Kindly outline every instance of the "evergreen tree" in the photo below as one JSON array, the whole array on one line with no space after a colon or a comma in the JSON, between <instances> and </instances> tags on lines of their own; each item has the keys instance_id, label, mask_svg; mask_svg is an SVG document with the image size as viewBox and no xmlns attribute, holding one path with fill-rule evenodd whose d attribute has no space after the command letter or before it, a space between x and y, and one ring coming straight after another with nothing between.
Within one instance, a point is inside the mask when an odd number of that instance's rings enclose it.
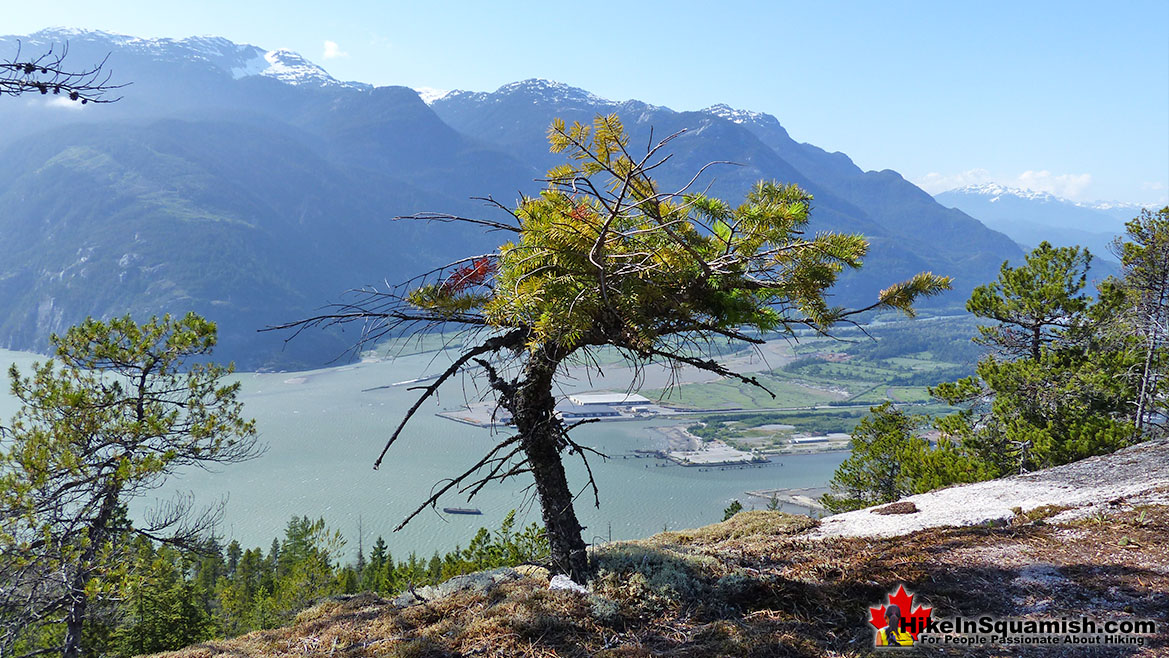
<instances>
[{"instance_id":1,"label":"evergreen tree","mask_svg":"<svg viewBox=\"0 0 1169 658\"><path fill-rule=\"evenodd\" d=\"M989 349L976 367L976 376L931 387L932 396L958 408L956 412L933 421L942 438L933 449L917 434L927 421L885 405L877 408L852 433L853 454L840 466L832 482L834 492L822 499L829 510L840 511L891 501L902 496L952 484L982 480L1062 464L1095 455L1109 453L1130 443L1133 437L1132 408L1138 394L1129 373L1139 370L1139 353L1115 330L1118 318L1125 318L1135 296L1113 279L1100 283L1095 300L1084 291L1092 256L1080 248L1056 248L1044 242L1017 268L1004 263L997 280L974 289L966 308L974 315L994 323L981 326L975 340Z\"/></svg>"},{"instance_id":2,"label":"evergreen tree","mask_svg":"<svg viewBox=\"0 0 1169 658\"><path fill-rule=\"evenodd\" d=\"M230 578L234 576L242 554L242 550L240 545L237 540L232 540L227 547L226 555L227 559L226 566L226 576Z\"/></svg>"},{"instance_id":3,"label":"evergreen tree","mask_svg":"<svg viewBox=\"0 0 1169 658\"><path fill-rule=\"evenodd\" d=\"M1091 299L1084 293L1091 256L1087 250L1066 247L1056 248L1043 241L1038 247L1026 256L1026 265L1012 268L1006 261L1002 264L999 277L996 281L977 287L966 305L968 311L978 317L993 320L995 324L980 326L977 342L989 346L995 355L1008 359L1024 358L1040 359L1042 347L1060 340L1072 329L1079 325Z\"/></svg>"},{"instance_id":4,"label":"evergreen tree","mask_svg":"<svg viewBox=\"0 0 1169 658\"><path fill-rule=\"evenodd\" d=\"M1146 437L1152 428L1163 432L1166 416L1166 368L1169 364L1167 349L1169 342L1169 206L1155 212L1143 208L1140 215L1126 224L1127 240L1118 238L1113 249L1121 261L1124 272L1122 285L1129 298L1129 312L1118 318L1118 329L1136 337L1141 355L1140 366L1132 371L1136 379L1137 396L1133 412L1135 430L1138 437Z\"/></svg>"},{"instance_id":5,"label":"evergreen tree","mask_svg":"<svg viewBox=\"0 0 1169 658\"><path fill-rule=\"evenodd\" d=\"M822 500L829 510L838 511L891 502L913 492L912 475L907 467L928 445L915 435L922 419L895 409L890 402L871 409L871 415L863 419L852 433L850 444L851 454L837 470L830 486L838 495L825 496Z\"/></svg>"},{"instance_id":6,"label":"evergreen tree","mask_svg":"<svg viewBox=\"0 0 1169 658\"><path fill-rule=\"evenodd\" d=\"M505 222L430 215L425 218L461 221L513 233L514 240L490 255L465 259L396 290L374 291L340 311L293 323L285 328L361 320L376 325L363 336L373 340L404 326L456 324L484 330L483 338L429 384L386 443L387 451L422 404L466 366L480 365L502 408L510 413L517 434L502 439L477 464L437 488L403 524L453 490L473 495L489 482L531 473L549 542L553 569L582 582L590 575L587 554L562 460L564 453L581 458L591 475L587 457L595 452L575 442L555 410L555 381L564 364L588 361L591 350L611 346L638 365L655 360L676 366L689 365L758 386L759 382L704 356L714 338L754 344L763 341L743 330L790 332L808 325L822 331L851 314L875 308L899 309L911 314L914 299L949 289L949 279L924 273L884 289L869 309L849 311L831 306L825 296L843 270L859 268L868 245L862 236L808 230L811 196L795 186L761 181L738 207L683 189L664 190L649 176L669 138L639 155L631 153L622 123L614 115L597 117L591 126L554 121L548 135L552 151L569 155L569 162L548 172L548 187L539 197L522 199ZM600 496L590 475L594 505Z\"/></svg>"},{"instance_id":7,"label":"evergreen tree","mask_svg":"<svg viewBox=\"0 0 1169 658\"><path fill-rule=\"evenodd\" d=\"M362 573L362 588L369 591L384 592L389 591L392 585L392 579L388 579L385 570L387 563L392 567L393 559L382 536L378 536L370 553L369 559Z\"/></svg>"},{"instance_id":8,"label":"evergreen tree","mask_svg":"<svg viewBox=\"0 0 1169 658\"><path fill-rule=\"evenodd\" d=\"M184 556L177 550L165 546L157 551L147 542L142 542L133 571L131 593L126 606L127 612L114 634L113 649L123 655L132 656L182 648L212 637L213 623L201 599L195 583L183 577Z\"/></svg>"},{"instance_id":9,"label":"evergreen tree","mask_svg":"<svg viewBox=\"0 0 1169 658\"><path fill-rule=\"evenodd\" d=\"M732 517L743 509L742 505L739 500L734 500L724 511L724 515L723 520L726 521L731 519Z\"/></svg>"},{"instance_id":10,"label":"evergreen tree","mask_svg":"<svg viewBox=\"0 0 1169 658\"><path fill-rule=\"evenodd\" d=\"M327 530L323 518L312 520L307 517L292 517L287 525L284 539L281 543L277 555L274 587L271 591L271 613L277 620L285 621L320 598L336 593L338 581L333 564L344 545L344 541L338 532Z\"/></svg>"},{"instance_id":11,"label":"evergreen tree","mask_svg":"<svg viewBox=\"0 0 1169 658\"><path fill-rule=\"evenodd\" d=\"M1126 345L1113 339L1108 329L1111 319L1123 312L1124 298L1113 280L1101 283L1096 300L1084 292L1091 255L1078 248L1054 248L1043 242L1017 269L1004 264L998 280L975 289L967 306L970 313L996 323L979 327L979 340L992 349L977 365L977 377L931 390L942 401L967 407L972 413L958 415L938 425L943 434L962 440L962 448L986 465L993 476L1044 468L1116 450L1126 444L1131 433L1126 408L1133 395L1122 374L1132 363L1132 354Z\"/></svg>"},{"instance_id":12,"label":"evergreen tree","mask_svg":"<svg viewBox=\"0 0 1169 658\"><path fill-rule=\"evenodd\" d=\"M198 361L211 351L216 341L215 325L190 313L178 321L168 316L139 325L128 316L104 322L91 319L51 339L55 359L35 365L30 376L11 368L12 393L23 406L11 421L0 458L0 537L0 601L0 653L7 654L14 644L46 625L63 624L59 650L67 658L81 655L90 607L115 596L128 567L120 552L131 536L158 537L170 532L172 541L191 543L208 530L212 517L193 517L182 504L161 510L138 525L124 513L129 500L162 484L177 468L240 461L256 456L254 424L242 416L238 384L221 383L231 369Z\"/></svg>"}]
</instances>

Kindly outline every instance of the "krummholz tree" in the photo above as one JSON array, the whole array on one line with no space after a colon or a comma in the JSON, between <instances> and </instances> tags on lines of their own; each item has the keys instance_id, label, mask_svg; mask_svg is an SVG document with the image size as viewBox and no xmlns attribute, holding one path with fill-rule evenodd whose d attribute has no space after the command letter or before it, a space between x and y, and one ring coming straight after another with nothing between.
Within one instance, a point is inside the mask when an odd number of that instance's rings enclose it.
<instances>
[{"instance_id":1,"label":"krummholz tree","mask_svg":"<svg viewBox=\"0 0 1169 658\"><path fill-rule=\"evenodd\" d=\"M1121 331L1137 337L1142 354L1139 367L1133 368L1132 376L1136 379L1137 397L1133 414L1137 437L1143 437L1152 429L1162 430L1166 416L1164 400L1167 337L1169 337L1169 206L1155 212L1143 208L1139 216L1126 224L1127 236L1117 238L1112 250L1122 263L1123 273L1122 286L1129 296L1128 312L1118 317L1118 325Z\"/></svg>"},{"instance_id":2,"label":"krummholz tree","mask_svg":"<svg viewBox=\"0 0 1169 658\"><path fill-rule=\"evenodd\" d=\"M0 654L11 655L20 646L28 654L58 651L67 658L83 654L82 634L91 605L116 594L126 563L119 554L135 536L180 544L200 537L215 519L213 512L193 513L183 499L140 520L130 520L125 509L128 500L160 485L179 469L237 462L257 456L254 422L243 418L238 384L221 381L232 369L201 361L216 343L215 325L191 313L178 321L168 316L139 325L128 316L104 322L90 319L51 340L56 358L34 365L31 374L22 374L14 365L10 371L12 393L22 405L0 438L0 627ZM60 644L42 645L45 637L54 637ZM64 627L58 632L44 632L47 627Z\"/></svg>"},{"instance_id":3,"label":"krummholz tree","mask_svg":"<svg viewBox=\"0 0 1169 658\"><path fill-rule=\"evenodd\" d=\"M594 505L600 503L588 456L600 454L572 439L571 430L555 412L555 381L567 364L587 364L595 348L614 347L638 368L654 360L676 367L691 366L763 388L759 382L708 357L713 339L760 344L764 333L790 333L801 326L825 331L836 322L875 308L895 308L911 314L913 300L949 289L950 279L924 272L887 288L866 308L851 310L830 306L825 295L842 270L859 268L868 245L862 236L829 232L807 233L812 197L795 186L761 181L738 207L688 190L702 171L683 189L663 191L650 176L669 156L661 153L674 134L634 156L620 121L613 116L598 117L591 126L554 121L548 135L553 152L568 152L570 162L550 171L542 194L521 199L513 210L487 199L509 216L506 222L426 213L410 219L463 222L513 234L514 239L493 252L460 260L395 288L358 290L356 298L320 315L276 328L295 329L358 321L365 323L364 341L451 325L468 327L479 336L422 393L391 434L375 468L421 405L461 370L477 365L513 422L515 434L501 439L482 459L435 490L401 525L453 490L473 496L487 483L531 473L546 527L554 569L583 583L590 569L562 458L565 453L582 459Z\"/></svg>"},{"instance_id":4,"label":"krummholz tree","mask_svg":"<svg viewBox=\"0 0 1169 658\"><path fill-rule=\"evenodd\" d=\"M89 68L72 69L64 65L68 50L66 44L59 52L52 48L46 52L25 58L20 50L10 59L0 61L0 96L16 96L29 93L62 97L82 104L115 102L121 98L108 98L109 93L127 86L123 84L111 84L111 74L105 69L106 59Z\"/></svg>"}]
</instances>

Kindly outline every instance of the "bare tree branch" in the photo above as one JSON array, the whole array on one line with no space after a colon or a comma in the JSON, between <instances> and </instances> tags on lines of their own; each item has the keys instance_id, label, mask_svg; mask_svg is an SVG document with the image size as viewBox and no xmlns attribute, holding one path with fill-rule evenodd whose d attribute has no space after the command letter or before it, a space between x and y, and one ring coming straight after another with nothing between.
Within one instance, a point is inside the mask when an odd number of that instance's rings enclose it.
<instances>
[{"instance_id":1,"label":"bare tree branch","mask_svg":"<svg viewBox=\"0 0 1169 658\"><path fill-rule=\"evenodd\" d=\"M500 336L492 337L480 345L462 354L431 384L427 386L422 394L408 410L399 424L391 435L382 451L374 463L373 468L377 470L390 446L397 440L405 426L426 400L430 398L447 380L455 374L468 362L480 355L505 349L509 349L521 346L528 332L523 329L517 329Z\"/></svg>"},{"instance_id":2,"label":"bare tree branch","mask_svg":"<svg viewBox=\"0 0 1169 658\"><path fill-rule=\"evenodd\" d=\"M20 45L13 59L0 61L0 95L15 96L28 93L59 96L82 104L118 102L122 97L106 98L109 92L126 87L128 83L111 84L111 74L104 69L109 55L93 67L76 70L70 70L65 67L64 61L68 53L68 45L64 44L58 53L53 48L35 57L23 59Z\"/></svg>"}]
</instances>

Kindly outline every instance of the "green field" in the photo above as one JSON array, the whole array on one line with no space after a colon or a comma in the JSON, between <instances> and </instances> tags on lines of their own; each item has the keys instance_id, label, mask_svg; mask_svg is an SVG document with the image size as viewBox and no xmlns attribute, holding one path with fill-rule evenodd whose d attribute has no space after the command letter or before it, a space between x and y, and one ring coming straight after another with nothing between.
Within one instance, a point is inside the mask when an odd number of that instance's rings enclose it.
<instances>
[{"instance_id":1,"label":"green field","mask_svg":"<svg viewBox=\"0 0 1169 658\"><path fill-rule=\"evenodd\" d=\"M849 402L877 405L887 401L898 403L925 403L931 399L925 386L890 386L879 384L849 399Z\"/></svg>"},{"instance_id":2,"label":"green field","mask_svg":"<svg viewBox=\"0 0 1169 658\"><path fill-rule=\"evenodd\" d=\"M683 408L706 410L741 410L737 413L713 413L700 415L695 433L710 438L718 438L741 447L777 448L795 434L822 434L851 431L860 420L869 413L869 408L887 402L912 406L912 412L934 416L949 413L952 409L931 399L927 387L973 374L973 352L969 347L972 328L967 320L959 319L920 324L908 323L883 327L875 339L839 340L811 337L788 346L794 360L780 368L761 373L750 373L777 394L775 399L756 387L730 379L709 383L681 385L662 397L665 402ZM757 428L762 425L789 424L793 429ZM663 395L663 391L647 391L645 395Z\"/></svg>"},{"instance_id":3,"label":"green field","mask_svg":"<svg viewBox=\"0 0 1169 658\"><path fill-rule=\"evenodd\" d=\"M819 405L846 399L846 394L810 387L780 374L770 373L760 373L756 375L760 382L775 394L774 398L761 388L735 380L726 379L712 383L682 385L669 390L657 389L642 392L648 397L661 400L673 406L691 409L769 409Z\"/></svg>"}]
</instances>

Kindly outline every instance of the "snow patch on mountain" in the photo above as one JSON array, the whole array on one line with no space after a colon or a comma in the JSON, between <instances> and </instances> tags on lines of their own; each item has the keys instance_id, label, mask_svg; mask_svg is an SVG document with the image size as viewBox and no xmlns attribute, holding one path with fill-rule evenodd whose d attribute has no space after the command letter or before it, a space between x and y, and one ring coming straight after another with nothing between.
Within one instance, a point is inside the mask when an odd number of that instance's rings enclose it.
<instances>
[{"instance_id":1,"label":"snow patch on mountain","mask_svg":"<svg viewBox=\"0 0 1169 658\"><path fill-rule=\"evenodd\" d=\"M269 65L259 74L268 77L272 77L287 83L297 85L314 82L327 87L338 82L320 67L310 62L297 53L286 49L278 49L265 53L264 58Z\"/></svg>"},{"instance_id":2,"label":"snow patch on mountain","mask_svg":"<svg viewBox=\"0 0 1169 658\"><path fill-rule=\"evenodd\" d=\"M451 90L442 90L429 87L418 87L413 90L418 93L422 101L428 105L430 105L452 93Z\"/></svg>"},{"instance_id":3,"label":"snow patch on mountain","mask_svg":"<svg viewBox=\"0 0 1169 658\"><path fill-rule=\"evenodd\" d=\"M719 103L700 110L700 112L722 118L737 124L752 123L762 123L770 116L763 113L733 108L728 105Z\"/></svg>"},{"instance_id":4,"label":"snow patch on mountain","mask_svg":"<svg viewBox=\"0 0 1169 658\"><path fill-rule=\"evenodd\" d=\"M1015 198L1046 203L1058 203L1067 204L1082 208L1113 213L1130 214L1134 216L1143 208L1151 206L1134 203L1111 201L1097 201L1089 202L1075 201L1050 194L1051 193L1022 188L1013 187L991 182L987 183L974 184L952 189L934 196L939 196L943 194L959 194L986 197L989 202L994 203L1006 198Z\"/></svg>"},{"instance_id":5,"label":"snow patch on mountain","mask_svg":"<svg viewBox=\"0 0 1169 658\"><path fill-rule=\"evenodd\" d=\"M70 43L95 42L113 49L123 48L141 53L162 61L190 61L205 62L237 79L260 76L276 79L287 84L327 87L348 87L366 90L373 87L363 83L337 81L322 68L295 52L287 49L268 50L249 44L238 44L222 37L197 36L180 39L162 38L142 38L96 30L85 30L73 28L48 28L21 39L28 46L43 51L48 48L63 49ZM1 42L16 37L0 37Z\"/></svg>"},{"instance_id":6,"label":"snow patch on mountain","mask_svg":"<svg viewBox=\"0 0 1169 658\"><path fill-rule=\"evenodd\" d=\"M651 110L668 109L635 100L629 100L621 102L607 99L582 89L560 82L546 79L532 78L503 85L493 92L477 92L462 90L453 90L433 100L424 99L429 103L453 101L457 100L478 103L493 103L497 104L517 99L530 100L531 104L554 104L564 109L585 108L594 110L619 111L626 118Z\"/></svg>"},{"instance_id":7,"label":"snow patch on mountain","mask_svg":"<svg viewBox=\"0 0 1169 658\"><path fill-rule=\"evenodd\" d=\"M256 53L251 58L244 61L241 66L233 67L229 71L233 78L237 79L262 74L269 66L265 52L256 48Z\"/></svg>"},{"instance_id":8,"label":"snow patch on mountain","mask_svg":"<svg viewBox=\"0 0 1169 658\"><path fill-rule=\"evenodd\" d=\"M495 94L505 95L525 93L539 95L541 100L562 103L582 102L590 105L613 106L619 105L616 102L603 98L585 90L556 81L534 78L507 84L496 90Z\"/></svg>"}]
</instances>

